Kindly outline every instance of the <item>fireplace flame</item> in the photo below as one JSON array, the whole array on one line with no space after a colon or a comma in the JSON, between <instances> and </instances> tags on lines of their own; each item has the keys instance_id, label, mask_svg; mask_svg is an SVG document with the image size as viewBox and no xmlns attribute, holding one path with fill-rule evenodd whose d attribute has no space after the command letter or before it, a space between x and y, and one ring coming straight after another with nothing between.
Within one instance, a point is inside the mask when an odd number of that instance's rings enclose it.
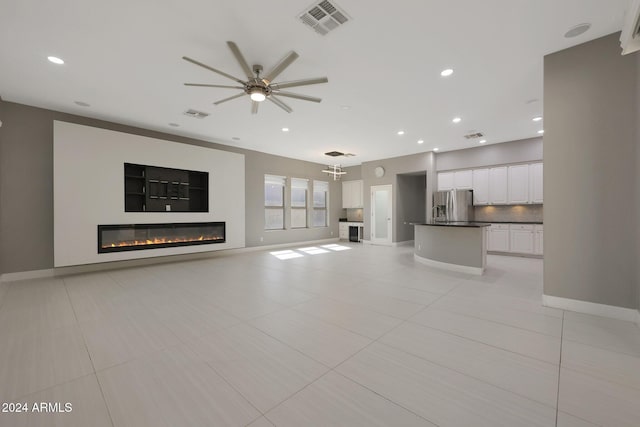
<instances>
[{"instance_id":1,"label":"fireplace flame","mask_svg":"<svg viewBox=\"0 0 640 427\"><path fill-rule=\"evenodd\" d=\"M165 238L157 238L142 240L131 240L116 242L109 244L102 245L103 248L109 248L137 246L153 245L177 243L184 243L200 241L213 241L222 240L223 238L219 236L213 235L209 236L199 235L201 236L194 237L172 238L173 239Z\"/></svg>"}]
</instances>

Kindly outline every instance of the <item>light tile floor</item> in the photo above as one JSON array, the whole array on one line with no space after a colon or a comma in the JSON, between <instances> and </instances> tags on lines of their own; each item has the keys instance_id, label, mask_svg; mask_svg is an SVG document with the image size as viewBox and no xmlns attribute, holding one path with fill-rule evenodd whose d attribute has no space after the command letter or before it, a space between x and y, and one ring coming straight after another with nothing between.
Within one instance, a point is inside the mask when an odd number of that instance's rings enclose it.
<instances>
[{"instance_id":1,"label":"light tile floor","mask_svg":"<svg viewBox=\"0 0 640 427\"><path fill-rule=\"evenodd\" d=\"M370 426L640 426L640 329L635 324L542 307L542 260L489 255L487 272L481 277L446 272L414 263L410 247L391 248L343 243L350 249L316 254L291 248L300 257L281 260L266 251L193 261L40 280L0 283L0 399L6 411L26 402L27 413L0 412L0 426ZM33 412L33 404L53 403L54 413ZM69 402L72 412L58 412Z\"/></svg>"}]
</instances>

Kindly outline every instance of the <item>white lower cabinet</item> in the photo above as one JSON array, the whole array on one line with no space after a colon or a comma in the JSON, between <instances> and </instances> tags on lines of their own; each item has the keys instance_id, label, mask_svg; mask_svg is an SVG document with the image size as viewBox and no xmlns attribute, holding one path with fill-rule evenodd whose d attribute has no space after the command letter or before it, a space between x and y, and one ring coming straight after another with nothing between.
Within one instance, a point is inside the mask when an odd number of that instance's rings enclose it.
<instances>
[{"instance_id":1,"label":"white lower cabinet","mask_svg":"<svg viewBox=\"0 0 640 427\"><path fill-rule=\"evenodd\" d=\"M539 224L492 224L487 229L487 251L521 254L543 255L543 225Z\"/></svg>"},{"instance_id":2,"label":"white lower cabinet","mask_svg":"<svg viewBox=\"0 0 640 427\"><path fill-rule=\"evenodd\" d=\"M534 254L534 225L528 224L509 224L510 248L510 252L526 254Z\"/></svg>"},{"instance_id":3,"label":"white lower cabinet","mask_svg":"<svg viewBox=\"0 0 640 427\"><path fill-rule=\"evenodd\" d=\"M349 236L350 227L358 227L358 242L363 240L363 222L339 222L339 240L350 240L350 234Z\"/></svg>"},{"instance_id":4,"label":"white lower cabinet","mask_svg":"<svg viewBox=\"0 0 640 427\"><path fill-rule=\"evenodd\" d=\"M349 226L347 222L343 222L339 223L339 239L342 240L348 240L349 238Z\"/></svg>"},{"instance_id":5,"label":"white lower cabinet","mask_svg":"<svg viewBox=\"0 0 640 427\"><path fill-rule=\"evenodd\" d=\"M535 225L534 228L534 254L538 255L542 255L543 253L543 225Z\"/></svg>"},{"instance_id":6,"label":"white lower cabinet","mask_svg":"<svg viewBox=\"0 0 640 427\"><path fill-rule=\"evenodd\" d=\"M489 228L488 237L488 250L490 251L509 252L509 224L492 224Z\"/></svg>"}]
</instances>

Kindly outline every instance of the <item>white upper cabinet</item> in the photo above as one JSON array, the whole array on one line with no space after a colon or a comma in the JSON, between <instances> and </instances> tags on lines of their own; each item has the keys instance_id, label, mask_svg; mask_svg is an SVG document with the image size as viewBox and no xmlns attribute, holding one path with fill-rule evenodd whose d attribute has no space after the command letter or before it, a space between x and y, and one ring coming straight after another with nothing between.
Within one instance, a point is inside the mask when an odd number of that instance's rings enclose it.
<instances>
[{"instance_id":1,"label":"white upper cabinet","mask_svg":"<svg viewBox=\"0 0 640 427\"><path fill-rule=\"evenodd\" d=\"M529 203L529 165L525 164L521 165L508 166L508 204L524 204Z\"/></svg>"},{"instance_id":2,"label":"white upper cabinet","mask_svg":"<svg viewBox=\"0 0 640 427\"><path fill-rule=\"evenodd\" d=\"M437 191L445 191L455 189L473 189L473 205L480 205L535 204L543 204L543 162L536 163L499 166L484 168L442 172L437 173Z\"/></svg>"},{"instance_id":3,"label":"white upper cabinet","mask_svg":"<svg viewBox=\"0 0 640 427\"><path fill-rule=\"evenodd\" d=\"M489 171L489 204L507 204L507 191L508 187L507 182L507 167L505 166L490 168Z\"/></svg>"},{"instance_id":4,"label":"white upper cabinet","mask_svg":"<svg viewBox=\"0 0 640 427\"><path fill-rule=\"evenodd\" d=\"M472 170L463 170L461 171L455 171L454 174L453 184L455 189L473 189L473 178Z\"/></svg>"},{"instance_id":5,"label":"white upper cabinet","mask_svg":"<svg viewBox=\"0 0 640 427\"><path fill-rule=\"evenodd\" d=\"M454 188L454 172L441 172L437 174L437 187L438 191L450 190Z\"/></svg>"},{"instance_id":6,"label":"white upper cabinet","mask_svg":"<svg viewBox=\"0 0 640 427\"><path fill-rule=\"evenodd\" d=\"M363 180L356 180L354 181L342 181L342 208L363 208Z\"/></svg>"},{"instance_id":7,"label":"white upper cabinet","mask_svg":"<svg viewBox=\"0 0 640 427\"><path fill-rule=\"evenodd\" d=\"M529 165L529 195L530 203L541 204L543 203L543 163L535 163Z\"/></svg>"},{"instance_id":8,"label":"white upper cabinet","mask_svg":"<svg viewBox=\"0 0 640 427\"><path fill-rule=\"evenodd\" d=\"M489 169L475 169L472 171L473 193L473 205L484 205L488 204L489 198Z\"/></svg>"}]
</instances>

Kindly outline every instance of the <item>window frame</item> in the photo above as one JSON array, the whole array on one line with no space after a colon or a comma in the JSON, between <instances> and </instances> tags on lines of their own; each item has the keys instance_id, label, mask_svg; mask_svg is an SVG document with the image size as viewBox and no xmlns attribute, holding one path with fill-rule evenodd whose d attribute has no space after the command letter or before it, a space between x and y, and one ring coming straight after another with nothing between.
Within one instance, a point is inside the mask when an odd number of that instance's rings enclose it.
<instances>
[{"instance_id":1,"label":"window frame","mask_svg":"<svg viewBox=\"0 0 640 427\"><path fill-rule=\"evenodd\" d=\"M286 190L287 178L283 176L266 174L264 176L263 188L264 194L264 211L265 215L264 220L264 231L272 231L285 230L286 228L285 208L286 204ZM271 185L276 185L281 186L282 196L282 201L281 205L271 205L267 203L267 186L270 182L272 180ZM282 212L282 227L276 228L270 228L267 226L266 213L270 211L275 211L277 210Z\"/></svg>"},{"instance_id":2,"label":"window frame","mask_svg":"<svg viewBox=\"0 0 640 427\"><path fill-rule=\"evenodd\" d=\"M309 217L308 219L309 211L308 207L309 203L309 179L299 178L293 178L293 176L290 180L290 195L289 199L290 205L289 204L290 214L290 229L300 229L309 228ZM304 206L294 206L294 189L304 189ZM294 216L294 211L304 211L304 216L305 222L303 226L299 225L294 226L293 222Z\"/></svg>"},{"instance_id":3,"label":"window frame","mask_svg":"<svg viewBox=\"0 0 640 427\"><path fill-rule=\"evenodd\" d=\"M328 181L313 180L312 185L312 205L313 215L311 223L311 228L326 228L330 226L329 221L329 194L330 190ZM315 207L315 195L318 187L323 187L320 189L324 189L324 206L320 207ZM315 213L315 212L319 211L324 211L324 225L315 225L314 219L316 218Z\"/></svg>"}]
</instances>

